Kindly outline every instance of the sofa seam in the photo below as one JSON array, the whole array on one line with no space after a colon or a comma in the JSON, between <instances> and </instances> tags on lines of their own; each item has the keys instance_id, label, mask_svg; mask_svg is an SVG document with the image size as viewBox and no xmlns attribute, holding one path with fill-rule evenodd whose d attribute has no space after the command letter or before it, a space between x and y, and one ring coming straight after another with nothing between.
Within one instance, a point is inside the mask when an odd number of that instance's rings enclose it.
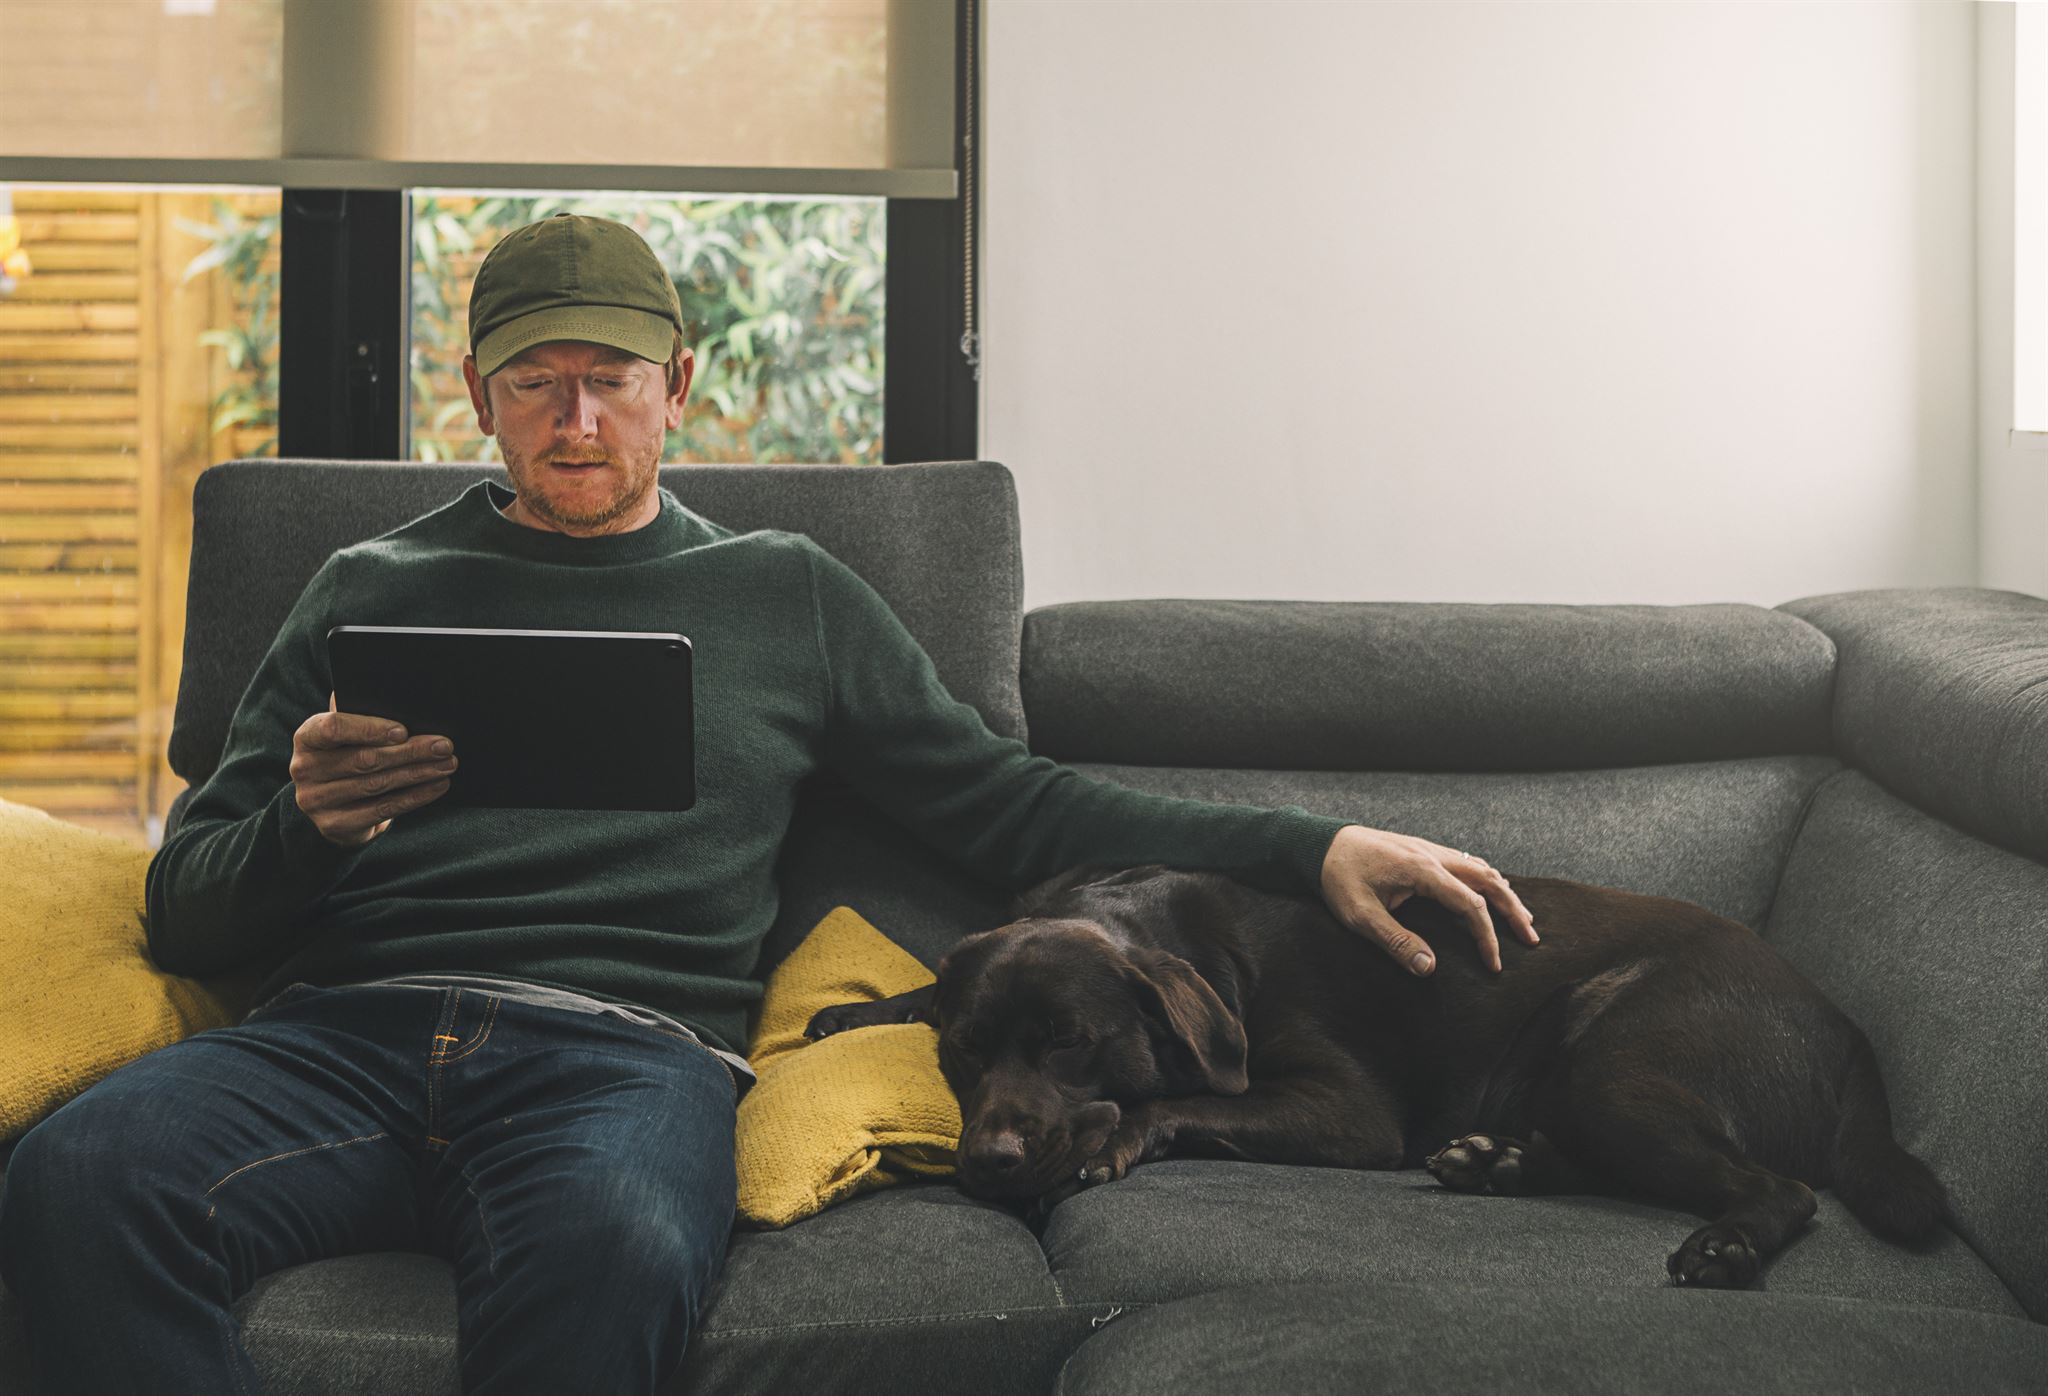
<instances>
[{"instance_id":1,"label":"sofa seam","mask_svg":"<svg viewBox=\"0 0 2048 1396\"><path fill-rule=\"evenodd\" d=\"M807 1323L720 1329L701 1328L692 1338L693 1344L718 1338L929 1325L963 1320L984 1319L1005 1320L1013 1316L1060 1315L1079 1315L1084 1309L1074 1306L1027 1305L971 1311L858 1320L832 1320Z\"/></svg>"},{"instance_id":2,"label":"sofa seam","mask_svg":"<svg viewBox=\"0 0 2048 1396\"><path fill-rule=\"evenodd\" d=\"M245 1333L252 1332L259 1334L278 1333L302 1337L328 1338L350 1342L372 1341L390 1344L430 1344L454 1346L456 1334L401 1334L381 1332L365 1332L359 1329L341 1329L317 1327L260 1320L242 1324Z\"/></svg>"},{"instance_id":3,"label":"sofa seam","mask_svg":"<svg viewBox=\"0 0 2048 1396\"><path fill-rule=\"evenodd\" d=\"M1095 1301L1085 1305L1027 1306L932 1315L928 1314L861 1320L837 1320L808 1323L715 1329L702 1328L692 1337L692 1346L719 1338L768 1336L790 1333L930 1325L958 1320L987 1319L1005 1320L1013 1315L1078 1315L1092 1308L1120 1309L1125 1315L1154 1305L1147 1303ZM454 1335L389 1333L317 1327L256 1319L245 1326L255 1333L287 1333L295 1336L357 1341L367 1340L392 1344L453 1344Z\"/></svg>"},{"instance_id":4,"label":"sofa seam","mask_svg":"<svg viewBox=\"0 0 2048 1396\"><path fill-rule=\"evenodd\" d=\"M1796 847L1821 792L1838 779L1857 768L1841 762L1837 769L1815 783L1806 796L1791 835L1787 842L1772 884L1771 895L1763 910L1757 932L1761 935L1767 931Z\"/></svg>"}]
</instances>

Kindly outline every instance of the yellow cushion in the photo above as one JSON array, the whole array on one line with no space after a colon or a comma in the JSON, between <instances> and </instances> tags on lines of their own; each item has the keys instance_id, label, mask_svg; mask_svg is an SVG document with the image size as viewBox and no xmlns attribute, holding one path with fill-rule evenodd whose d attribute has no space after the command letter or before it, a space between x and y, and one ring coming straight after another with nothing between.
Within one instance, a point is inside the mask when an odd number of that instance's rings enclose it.
<instances>
[{"instance_id":1,"label":"yellow cushion","mask_svg":"<svg viewBox=\"0 0 2048 1396\"><path fill-rule=\"evenodd\" d=\"M922 1176L950 1175L961 1128L957 1102L938 1068L936 1031L921 1023L868 1027L812 1042L802 1034L813 1013L830 1005L891 997L932 982L933 974L850 908L841 905L828 914L769 977L748 1058L759 1078L739 1104L736 1142L739 1216L753 1226L782 1227L859 1193Z\"/></svg>"},{"instance_id":2,"label":"yellow cushion","mask_svg":"<svg viewBox=\"0 0 2048 1396\"><path fill-rule=\"evenodd\" d=\"M198 1031L239 1021L238 1003L213 985L161 972L149 960L146 949L144 879L151 853L122 840L65 822L32 807L0 799L0 986L0 1139L11 1139L122 1065Z\"/></svg>"}]
</instances>

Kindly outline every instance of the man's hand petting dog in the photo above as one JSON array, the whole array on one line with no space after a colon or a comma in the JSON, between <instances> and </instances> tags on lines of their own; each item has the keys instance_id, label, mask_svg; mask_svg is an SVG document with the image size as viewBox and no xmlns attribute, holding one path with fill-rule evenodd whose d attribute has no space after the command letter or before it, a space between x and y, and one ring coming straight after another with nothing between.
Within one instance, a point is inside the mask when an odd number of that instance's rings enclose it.
<instances>
[{"instance_id":1,"label":"man's hand petting dog","mask_svg":"<svg viewBox=\"0 0 2048 1396\"><path fill-rule=\"evenodd\" d=\"M1503 967L1489 903L1527 944L1539 943L1532 916L1513 891L1507 879L1480 858L1414 837L1350 824L1339 831L1325 857L1321 872L1322 897L1339 922L1379 946L1412 974L1429 975L1435 963L1427 943L1396 922L1391 912L1413 895L1422 895L1462 915L1469 923L1485 964L1496 973Z\"/></svg>"}]
</instances>

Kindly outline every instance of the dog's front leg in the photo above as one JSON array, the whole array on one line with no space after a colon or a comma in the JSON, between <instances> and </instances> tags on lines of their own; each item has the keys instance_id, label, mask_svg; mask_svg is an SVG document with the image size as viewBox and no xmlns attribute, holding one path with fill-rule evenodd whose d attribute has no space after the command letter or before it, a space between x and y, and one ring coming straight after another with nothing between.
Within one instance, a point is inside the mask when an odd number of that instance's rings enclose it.
<instances>
[{"instance_id":1,"label":"dog's front leg","mask_svg":"<svg viewBox=\"0 0 2048 1396\"><path fill-rule=\"evenodd\" d=\"M805 1030L805 1037L816 1040L860 1027L915 1022L931 1022L935 984L928 984L889 998L835 1005L819 1010L809 1021Z\"/></svg>"},{"instance_id":2,"label":"dog's front leg","mask_svg":"<svg viewBox=\"0 0 2048 1396\"><path fill-rule=\"evenodd\" d=\"M1142 1162L1163 1157L1172 1141L1163 1107L1181 1103L1170 1099L1146 1101L1124 1107L1104 1142L1084 1162L1075 1181L1081 1188L1122 1179L1131 1168Z\"/></svg>"},{"instance_id":3,"label":"dog's front leg","mask_svg":"<svg viewBox=\"0 0 2048 1396\"><path fill-rule=\"evenodd\" d=\"M1157 1099L1126 1106L1105 1142L1081 1167L1077 1181L1086 1187L1123 1178L1136 1164L1175 1155L1232 1157L1252 1161L1370 1169L1398 1169L1402 1160L1403 1142L1398 1105L1391 1092L1367 1078L1336 1082L1317 1077L1254 1082L1246 1092L1234 1096L1206 1095Z\"/></svg>"}]
</instances>

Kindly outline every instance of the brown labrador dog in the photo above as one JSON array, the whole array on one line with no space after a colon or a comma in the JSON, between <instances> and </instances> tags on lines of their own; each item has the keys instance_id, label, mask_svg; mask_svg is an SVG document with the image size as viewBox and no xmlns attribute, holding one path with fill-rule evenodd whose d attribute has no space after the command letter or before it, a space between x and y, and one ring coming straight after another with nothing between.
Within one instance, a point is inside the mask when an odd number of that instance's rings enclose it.
<instances>
[{"instance_id":1,"label":"brown labrador dog","mask_svg":"<svg viewBox=\"0 0 2048 1396\"><path fill-rule=\"evenodd\" d=\"M1667 1260L1674 1284L1743 1287L1816 1209L1812 1188L1831 1185L1861 1222L1893 1241L1925 1240L1950 1215L1942 1184L1895 1141L1879 1069L1864 1034L1754 932L1690 903L1554 878L1509 877L1544 936L1528 946L1493 911L1504 970L1481 965L1462 917L1418 895L1392 913L1434 950L1436 972L1416 978L1310 898L1258 891L1218 875L1153 866L1072 869L1020 895L1011 924L965 938L941 961L934 984L898 998L822 1009L806 1030L814 1038L870 1024L923 1020L938 1029L940 1065L963 1110L957 1181L970 1195L1050 1205L1150 1160L1185 1155L1376 1170L1424 1165L1449 1189L1516 1195L1585 1192L1649 1199L1708 1218Z\"/></svg>"}]
</instances>

